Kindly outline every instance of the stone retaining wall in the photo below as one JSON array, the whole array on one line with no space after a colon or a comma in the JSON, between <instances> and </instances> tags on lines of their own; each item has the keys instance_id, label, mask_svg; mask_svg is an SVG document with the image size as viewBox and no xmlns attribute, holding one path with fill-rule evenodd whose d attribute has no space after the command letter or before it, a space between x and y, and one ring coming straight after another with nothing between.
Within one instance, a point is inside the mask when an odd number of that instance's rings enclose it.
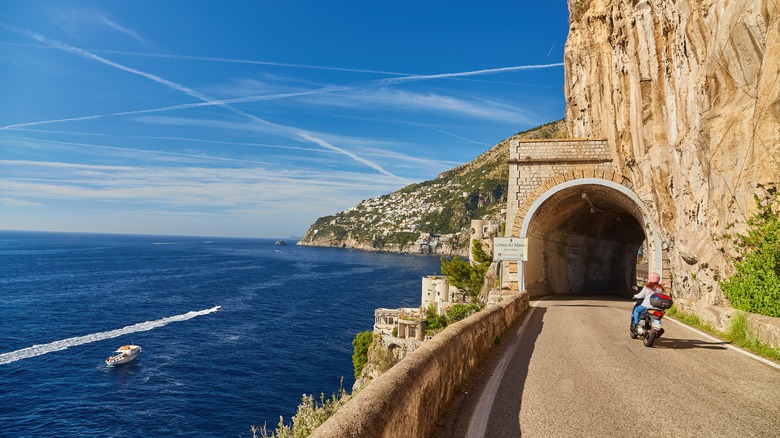
<instances>
[{"instance_id":1,"label":"stone retaining wall","mask_svg":"<svg viewBox=\"0 0 780 438\"><path fill-rule=\"evenodd\" d=\"M731 323L731 319L734 314L741 311L728 307L717 306L694 300L679 298L675 298L675 304L678 309L684 312L696 315L703 322L718 330L727 331ZM756 338L762 342L780 349L780 318L776 318L744 312L746 316L748 335Z\"/></svg>"},{"instance_id":2,"label":"stone retaining wall","mask_svg":"<svg viewBox=\"0 0 780 438\"><path fill-rule=\"evenodd\" d=\"M443 415L458 391L463 391L466 380L507 329L520 319L530 306L527 294L513 294L497 304L452 325L434 337L375 380L340 409L310 436L317 438L347 438L370 437L374 438L427 437L433 432L436 421Z\"/></svg>"}]
</instances>

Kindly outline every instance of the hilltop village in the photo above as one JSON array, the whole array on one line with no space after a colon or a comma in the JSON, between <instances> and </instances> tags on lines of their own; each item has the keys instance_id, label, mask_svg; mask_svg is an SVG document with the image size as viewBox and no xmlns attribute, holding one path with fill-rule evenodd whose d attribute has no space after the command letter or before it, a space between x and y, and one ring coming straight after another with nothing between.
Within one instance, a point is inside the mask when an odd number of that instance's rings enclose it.
<instances>
[{"instance_id":1,"label":"hilltop village","mask_svg":"<svg viewBox=\"0 0 780 438\"><path fill-rule=\"evenodd\" d=\"M468 163L442 173L432 180L410 185L392 193L363 201L353 207L335 214L319 218L309 229L298 244L312 246L344 247L372 251L400 253L424 253L468 257L471 220L497 220L506 207L507 199L509 139L506 139ZM517 134L517 138L554 138L565 134L563 122L557 121Z\"/></svg>"},{"instance_id":2,"label":"hilltop village","mask_svg":"<svg viewBox=\"0 0 780 438\"><path fill-rule=\"evenodd\" d=\"M459 184L451 181L442 181L424 185L419 185L413 190L403 190L363 201L357 205L335 215L320 218L310 229L299 244L315 246L338 246L373 251L452 255L467 255L462 249L466 242L463 232L442 233L434 232L440 228L434 222L439 220L445 208L441 203L434 200L441 198L443 193L449 194L459 192L461 197L469 197L469 192L462 189Z\"/></svg>"}]
</instances>

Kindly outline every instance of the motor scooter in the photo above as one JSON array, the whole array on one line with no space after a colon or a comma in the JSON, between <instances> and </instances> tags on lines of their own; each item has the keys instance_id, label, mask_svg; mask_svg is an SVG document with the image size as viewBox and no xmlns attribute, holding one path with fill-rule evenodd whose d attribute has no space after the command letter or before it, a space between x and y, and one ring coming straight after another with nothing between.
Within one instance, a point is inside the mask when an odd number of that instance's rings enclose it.
<instances>
[{"instance_id":1,"label":"motor scooter","mask_svg":"<svg viewBox=\"0 0 780 438\"><path fill-rule=\"evenodd\" d=\"M665 314L665 310L670 308L673 303L671 296L661 293L654 293L650 298L651 307L643 311L640 315L637 325L633 327L633 318L631 321L630 336L633 340L638 338L643 340L643 344L647 347L652 347L656 339L660 337L664 332L662 325L662 319ZM638 306L642 303L643 299L638 299L634 307ZM636 285L632 288L636 291Z\"/></svg>"}]
</instances>

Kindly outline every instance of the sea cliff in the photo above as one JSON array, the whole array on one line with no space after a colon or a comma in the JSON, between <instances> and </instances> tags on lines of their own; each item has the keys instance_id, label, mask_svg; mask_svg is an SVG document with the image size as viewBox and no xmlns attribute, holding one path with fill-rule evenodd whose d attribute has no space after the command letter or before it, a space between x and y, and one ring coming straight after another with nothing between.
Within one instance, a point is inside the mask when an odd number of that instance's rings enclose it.
<instances>
[{"instance_id":1,"label":"sea cliff","mask_svg":"<svg viewBox=\"0 0 780 438\"><path fill-rule=\"evenodd\" d=\"M780 172L780 4L772 0L691 0L670 2L662 0L569 0L570 30L565 52L566 124L573 137L607 138L614 146L613 159L632 180L636 193L656 204L656 221L662 225L673 281L687 297L713 304L724 304L725 300L716 282L733 272L732 260L740 256L729 234L741 230L755 208L754 195L766 200L779 190Z\"/></svg>"}]
</instances>

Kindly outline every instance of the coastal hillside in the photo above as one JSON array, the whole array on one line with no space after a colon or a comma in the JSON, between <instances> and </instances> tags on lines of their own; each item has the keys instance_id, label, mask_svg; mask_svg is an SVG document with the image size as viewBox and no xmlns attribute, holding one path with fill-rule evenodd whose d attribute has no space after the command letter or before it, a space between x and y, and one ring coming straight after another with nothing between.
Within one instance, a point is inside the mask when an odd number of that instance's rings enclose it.
<instances>
[{"instance_id":1,"label":"coastal hillside","mask_svg":"<svg viewBox=\"0 0 780 438\"><path fill-rule=\"evenodd\" d=\"M529 139L557 138L566 136L565 126L562 120L543 125L517 134L499 143L472 161L442 173L436 179L410 185L392 193L363 201L350 209L320 218L310 227L297 245L339 247L401 253L426 253L467 256L470 220L478 219L487 220L498 219L506 204L508 177L508 143L512 138Z\"/></svg>"}]
</instances>

